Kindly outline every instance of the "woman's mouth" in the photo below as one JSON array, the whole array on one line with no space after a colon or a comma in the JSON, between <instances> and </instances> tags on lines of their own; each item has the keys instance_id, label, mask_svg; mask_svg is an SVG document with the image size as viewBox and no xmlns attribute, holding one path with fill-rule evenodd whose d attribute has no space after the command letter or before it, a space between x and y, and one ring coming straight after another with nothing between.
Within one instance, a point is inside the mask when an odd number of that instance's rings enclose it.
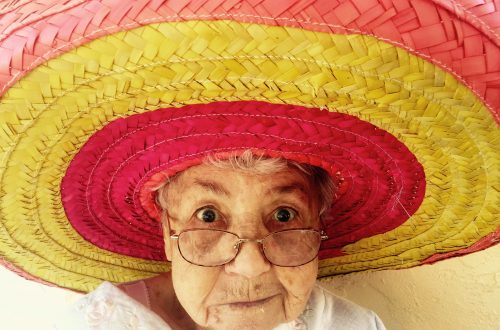
<instances>
[{"instance_id":1,"label":"woman's mouth","mask_svg":"<svg viewBox=\"0 0 500 330\"><path fill-rule=\"evenodd\" d=\"M233 309L241 309L254 307L261 306L267 303L277 296L278 295L273 295L262 299L250 301L244 301L228 303L227 306Z\"/></svg>"}]
</instances>

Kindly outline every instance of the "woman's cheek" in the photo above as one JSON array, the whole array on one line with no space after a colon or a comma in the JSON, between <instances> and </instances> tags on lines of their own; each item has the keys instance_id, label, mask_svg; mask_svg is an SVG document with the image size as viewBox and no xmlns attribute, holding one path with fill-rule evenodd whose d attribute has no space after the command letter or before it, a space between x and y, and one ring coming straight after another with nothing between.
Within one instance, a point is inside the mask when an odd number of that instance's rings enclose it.
<instances>
[{"instance_id":1,"label":"woman's cheek","mask_svg":"<svg viewBox=\"0 0 500 330\"><path fill-rule=\"evenodd\" d=\"M193 265L177 258L175 255L172 264L172 271L174 290L179 301L191 318L198 324L203 325L207 323L207 309L204 303L211 292L221 271L221 267L204 267Z\"/></svg>"},{"instance_id":2,"label":"woman's cheek","mask_svg":"<svg viewBox=\"0 0 500 330\"><path fill-rule=\"evenodd\" d=\"M285 306L285 311L287 320L292 320L298 317L302 312L308 300L316 281L318 270L318 258L305 265L294 267L276 267L276 275L286 291L284 304Z\"/></svg>"}]
</instances>

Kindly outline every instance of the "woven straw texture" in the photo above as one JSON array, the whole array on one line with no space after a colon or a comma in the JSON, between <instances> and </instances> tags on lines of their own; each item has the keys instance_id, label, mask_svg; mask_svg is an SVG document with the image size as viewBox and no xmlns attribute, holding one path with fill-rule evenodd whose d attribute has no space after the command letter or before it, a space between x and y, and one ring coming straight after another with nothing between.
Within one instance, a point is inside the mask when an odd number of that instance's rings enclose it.
<instances>
[{"instance_id":1,"label":"woven straw texture","mask_svg":"<svg viewBox=\"0 0 500 330\"><path fill-rule=\"evenodd\" d=\"M315 0L291 1L287 0L241 1L202 0L198 1L180 0L171 1L159 0L126 1L118 0L100 1L64 0L39 1L0 1L0 48L2 55L0 62L0 95L21 76L46 60L85 42L117 31L157 22L191 20L215 20L228 19L237 21L296 27L318 31L340 33L359 33L371 35L408 50L439 65L455 75L475 92L493 112L498 121L498 109L500 105L500 60L500 15L497 9L498 4L492 0L471 1L467 0L413 0L382 0Z\"/></svg>"},{"instance_id":2,"label":"woven straw texture","mask_svg":"<svg viewBox=\"0 0 500 330\"><path fill-rule=\"evenodd\" d=\"M332 209L323 219L329 240L325 241L320 252L320 260L343 254L341 248L348 244L398 227L420 206L425 190L425 177L422 168L416 159L402 143L386 132L355 117L337 113L293 106L287 106L253 101L249 102L221 102L153 111L115 121L103 128L89 140L73 159L62 182L62 198L67 215L73 227L89 241L102 248L122 254L156 260L164 260L163 236L159 224L161 213L156 207L154 189L164 183L168 177L198 162L209 152L227 152L252 149L274 156L281 156L303 163L314 164L327 170L338 188Z\"/></svg>"},{"instance_id":3,"label":"woven straw texture","mask_svg":"<svg viewBox=\"0 0 500 330\"><path fill-rule=\"evenodd\" d=\"M152 275L169 268L164 262L126 256L100 248L83 238L70 224L62 204L61 183L71 161L91 136L116 119L163 108L216 101L255 100L320 108L354 116L390 133L408 148L425 171L425 195L416 212L397 228L343 246L342 255L320 261L320 275L324 276L361 270L409 267L488 247L499 240L499 131L496 121L498 110L498 29L493 2L478 7L457 3L450 9L426 1L398 2L345 1L332 6L330 1L272 2L216 2L192 3L152 1L89 3L78 1L54 2L54 6L20 1L4 6L1 20L0 69L3 96L0 105L0 157L1 161L0 256L18 268L48 282L83 291L92 289L103 280L128 281ZM430 45L426 35L442 30L445 39ZM346 33L363 32L369 35Z\"/></svg>"}]
</instances>

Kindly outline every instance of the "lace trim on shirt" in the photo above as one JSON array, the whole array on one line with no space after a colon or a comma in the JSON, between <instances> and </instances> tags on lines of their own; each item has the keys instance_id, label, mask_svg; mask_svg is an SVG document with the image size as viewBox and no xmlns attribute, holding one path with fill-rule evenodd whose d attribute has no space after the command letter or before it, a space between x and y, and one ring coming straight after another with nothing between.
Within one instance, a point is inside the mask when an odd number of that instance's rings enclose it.
<instances>
[{"instance_id":1,"label":"lace trim on shirt","mask_svg":"<svg viewBox=\"0 0 500 330\"><path fill-rule=\"evenodd\" d=\"M94 330L115 329L124 329L137 330L142 329L146 330L157 329L168 329L164 325L160 326L159 320L148 320L146 315L153 314L147 310L141 305L128 303L129 297L113 291L114 289L110 283L109 287L104 290L97 290L93 294L85 296L77 303L76 307L77 311L83 315L85 321L89 328Z\"/></svg>"}]
</instances>

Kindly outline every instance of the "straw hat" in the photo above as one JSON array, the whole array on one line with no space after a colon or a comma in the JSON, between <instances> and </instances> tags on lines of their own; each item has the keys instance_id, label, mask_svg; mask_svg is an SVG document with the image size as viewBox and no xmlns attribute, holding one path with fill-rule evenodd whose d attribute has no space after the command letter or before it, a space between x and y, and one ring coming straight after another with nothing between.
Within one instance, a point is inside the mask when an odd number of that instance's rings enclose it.
<instances>
[{"instance_id":1,"label":"straw hat","mask_svg":"<svg viewBox=\"0 0 500 330\"><path fill-rule=\"evenodd\" d=\"M103 280L118 282L144 278L169 269L163 253L161 234L151 188L166 177L198 163L208 153L248 149L325 167L339 187L326 221L330 239L320 249L320 277L365 270L405 268L425 264L487 248L500 240L499 198L500 16L492 0L479 5L469 1L333 1L216 1L76 1L47 1L9 1L0 3L0 262L30 279L82 291L91 290Z\"/></svg>"}]
</instances>

